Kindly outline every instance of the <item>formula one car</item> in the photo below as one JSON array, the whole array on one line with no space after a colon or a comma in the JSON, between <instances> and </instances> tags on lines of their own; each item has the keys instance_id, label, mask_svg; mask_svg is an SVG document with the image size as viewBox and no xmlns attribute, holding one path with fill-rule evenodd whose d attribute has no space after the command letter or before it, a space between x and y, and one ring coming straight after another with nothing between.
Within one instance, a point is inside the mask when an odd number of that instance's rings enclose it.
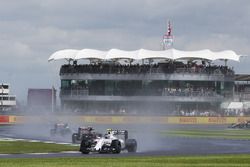
<instances>
[{"instance_id":1,"label":"formula one car","mask_svg":"<svg viewBox=\"0 0 250 167\"><path fill-rule=\"evenodd\" d=\"M80 127L79 126L78 131L77 133L73 133L72 136L72 143L76 144L74 143L76 143L80 144L84 136L87 136L92 139L95 139L102 136L100 133L94 132L94 129L91 127Z\"/></svg>"},{"instance_id":2,"label":"formula one car","mask_svg":"<svg viewBox=\"0 0 250 167\"><path fill-rule=\"evenodd\" d=\"M89 152L108 153L112 153L119 154L122 150L126 150L129 152L136 152L137 148L137 143L135 139L128 139L128 131L126 130L114 130L108 129L106 134L102 137L94 139L87 136L83 136L80 147L80 152L82 152L84 154L88 154Z\"/></svg>"},{"instance_id":3,"label":"formula one car","mask_svg":"<svg viewBox=\"0 0 250 167\"><path fill-rule=\"evenodd\" d=\"M237 128L241 129L246 128L250 128L250 121L246 121L244 122L240 122L232 124L227 128Z\"/></svg>"},{"instance_id":4,"label":"formula one car","mask_svg":"<svg viewBox=\"0 0 250 167\"><path fill-rule=\"evenodd\" d=\"M53 136L60 135L58 136L63 136L68 135L72 133L67 123L56 123L55 125L54 123L54 128L50 130L50 135Z\"/></svg>"}]
</instances>

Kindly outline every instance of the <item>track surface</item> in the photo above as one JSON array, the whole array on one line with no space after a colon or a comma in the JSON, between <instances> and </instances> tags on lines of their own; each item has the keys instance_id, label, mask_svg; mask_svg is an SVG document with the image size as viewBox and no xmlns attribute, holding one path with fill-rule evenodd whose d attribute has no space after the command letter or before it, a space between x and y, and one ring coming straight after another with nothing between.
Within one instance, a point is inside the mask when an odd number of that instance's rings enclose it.
<instances>
[{"instance_id":1,"label":"track surface","mask_svg":"<svg viewBox=\"0 0 250 167\"><path fill-rule=\"evenodd\" d=\"M176 137L169 137L157 135L156 133L149 133L156 130L171 129L179 128L188 129L225 129L226 126L186 126L165 126L147 127L143 126L131 127L131 125L127 125L126 128L131 130L132 137L137 139L139 145L137 153L126 153L126 152L119 154L99 154L93 153L86 155L81 154L77 150L74 152L54 153L28 154L0 154L0 158L23 158L62 157L116 157L139 156L148 156L181 155L196 155L219 154L235 154L250 153L250 141L246 140L237 140L215 139L190 138ZM39 140L45 141L52 140L56 142L70 142L70 136L62 138L61 137L55 138L50 138L48 134L44 135L48 127L44 128L33 127L26 132L30 133L24 133L23 129L28 127L19 127L15 128L11 127L0 127L0 136L5 137L23 138ZM113 126L115 125L106 126L97 125L95 129L102 129ZM32 131L37 128L38 128L36 132ZM119 129L122 127L118 127Z\"/></svg>"}]
</instances>

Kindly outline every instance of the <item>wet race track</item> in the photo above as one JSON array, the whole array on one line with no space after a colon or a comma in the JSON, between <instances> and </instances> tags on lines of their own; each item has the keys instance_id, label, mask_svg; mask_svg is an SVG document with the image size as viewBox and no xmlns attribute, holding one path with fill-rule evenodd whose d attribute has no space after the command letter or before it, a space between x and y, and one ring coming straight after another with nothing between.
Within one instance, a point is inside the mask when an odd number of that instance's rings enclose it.
<instances>
[{"instance_id":1,"label":"wet race track","mask_svg":"<svg viewBox=\"0 0 250 167\"><path fill-rule=\"evenodd\" d=\"M78 150L71 152L54 153L28 154L4 154L0 155L0 158L12 158L51 157L114 157L137 156L147 156L180 155L196 155L219 154L233 154L250 153L250 140L223 139L201 138L177 137L172 137L165 135L160 134L160 130L161 131L168 129L173 129L178 128L185 129L217 129L222 130L226 128L226 126L219 125L221 126L188 125L168 126L170 125L153 126L137 125L139 126L131 125L97 125L93 127L95 127L96 131L103 132L108 128L119 129L125 129L129 130L129 136L136 139L138 144L138 149L137 153L131 153L123 152L120 154L101 154L93 153L86 155L81 154ZM45 141L63 142L70 143L71 141L71 136L65 137L50 137L49 132L50 126L29 126L24 126L13 127L7 126L0 126L0 137L9 137L11 138L36 140ZM71 129L77 129L77 126Z\"/></svg>"}]
</instances>

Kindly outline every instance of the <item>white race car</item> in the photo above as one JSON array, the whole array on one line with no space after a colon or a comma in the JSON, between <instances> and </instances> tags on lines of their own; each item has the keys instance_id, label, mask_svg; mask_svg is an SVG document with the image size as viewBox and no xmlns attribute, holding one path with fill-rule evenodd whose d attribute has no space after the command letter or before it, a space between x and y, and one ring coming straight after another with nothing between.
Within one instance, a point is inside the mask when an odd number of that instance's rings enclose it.
<instances>
[{"instance_id":1,"label":"white race car","mask_svg":"<svg viewBox=\"0 0 250 167\"><path fill-rule=\"evenodd\" d=\"M84 154L88 154L89 152L108 153L114 153L118 154L119 153L123 150L127 150L129 152L136 152L137 148L137 143L135 139L128 139L128 131L126 130L114 130L108 129L106 134L102 137L98 137L94 139L90 137L86 136L83 136L82 141L80 147L80 152L82 152Z\"/></svg>"}]
</instances>

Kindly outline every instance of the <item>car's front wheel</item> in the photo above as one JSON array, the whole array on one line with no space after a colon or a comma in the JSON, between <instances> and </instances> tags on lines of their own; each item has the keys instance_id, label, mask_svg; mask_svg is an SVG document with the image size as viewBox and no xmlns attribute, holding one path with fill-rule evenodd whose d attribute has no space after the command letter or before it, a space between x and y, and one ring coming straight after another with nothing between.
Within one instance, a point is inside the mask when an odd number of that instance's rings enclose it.
<instances>
[{"instance_id":1,"label":"car's front wheel","mask_svg":"<svg viewBox=\"0 0 250 167\"><path fill-rule=\"evenodd\" d=\"M80 147L80 152L83 154L89 154L90 150L89 152L89 148L90 146L89 141L85 140L82 140Z\"/></svg>"},{"instance_id":2,"label":"car's front wheel","mask_svg":"<svg viewBox=\"0 0 250 167\"><path fill-rule=\"evenodd\" d=\"M111 144L112 153L114 153L119 154L121 151L121 144L119 140L113 140Z\"/></svg>"}]
</instances>

